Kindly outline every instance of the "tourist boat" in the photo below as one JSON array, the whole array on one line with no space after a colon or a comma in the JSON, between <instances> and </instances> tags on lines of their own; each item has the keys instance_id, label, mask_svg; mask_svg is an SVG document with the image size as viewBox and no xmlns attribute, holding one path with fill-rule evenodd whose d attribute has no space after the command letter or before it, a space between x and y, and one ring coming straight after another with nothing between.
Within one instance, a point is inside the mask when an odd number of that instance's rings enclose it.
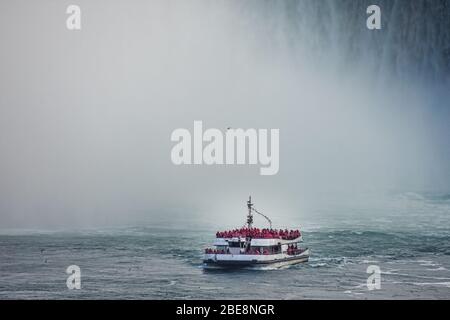
<instances>
[{"instance_id":1,"label":"tourist boat","mask_svg":"<svg viewBox=\"0 0 450 320\"><path fill-rule=\"evenodd\" d=\"M247 205L248 210L247 223L243 228L227 231L217 232L215 241L212 248L205 249L203 260L205 267L265 267L265 266L277 268L309 261L309 248L300 248L300 243L303 242L303 238L299 230L278 230L272 228L272 221L265 215L255 209L250 196ZM253 227L253 213L257 213L266 219L269 224L269 228L262 229Z\"/></svg>"}]
</instances>

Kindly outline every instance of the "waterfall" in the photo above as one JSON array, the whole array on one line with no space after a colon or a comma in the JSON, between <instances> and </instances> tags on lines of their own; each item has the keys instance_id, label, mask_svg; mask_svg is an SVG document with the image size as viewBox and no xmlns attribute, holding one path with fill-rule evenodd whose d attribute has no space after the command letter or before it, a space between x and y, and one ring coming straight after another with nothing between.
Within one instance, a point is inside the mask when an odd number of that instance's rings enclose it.
<instances>
[{"instance_id":1,"label":"waterfall","mask_svg":"<svg viewBox=\"0 0 450 320\"><path fill-rule=\"evenodd\" d=\"M275 0L254 0L234 3L242 13L242 18L255 26L269 48L288 49L291 55L298 58L312 57L314 62L320 62L344 69L363 68L380 76L391 75L403 80L410 79L421 81L437 81L450 83L450 0L419 0L415 1L403 0L292 0L281 1ZM382 18L382 30L370 30L366 28L367 7L372 4L376 4L381 8Z\"/></svg>"}]
</instances>

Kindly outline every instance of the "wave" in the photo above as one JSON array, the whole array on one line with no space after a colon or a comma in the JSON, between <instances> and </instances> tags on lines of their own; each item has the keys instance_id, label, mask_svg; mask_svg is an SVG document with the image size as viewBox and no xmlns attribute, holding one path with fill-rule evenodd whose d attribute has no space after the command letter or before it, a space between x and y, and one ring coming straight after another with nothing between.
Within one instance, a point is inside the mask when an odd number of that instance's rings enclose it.
<instances>
[{"instance_id":1,"label":"wave","mask_svg":"<svg viewBox=\"0 0 450 320\"><path fill-rule=\"evenodd\" d=\"M440 266L440 267L433 269L425 269L428 271L447 271L448 269L444 267Z\"/></svg>"},{"instance_id":2,"label":"wave","mask_svg":"<svg viewBox=\"0 0 450 320\"><path fill-rule=\"evenodd\" d=\"M417 282L412 282L411 284L418 286L444 286L450 288L450 282Z\"/></svg>"}]
</instances>

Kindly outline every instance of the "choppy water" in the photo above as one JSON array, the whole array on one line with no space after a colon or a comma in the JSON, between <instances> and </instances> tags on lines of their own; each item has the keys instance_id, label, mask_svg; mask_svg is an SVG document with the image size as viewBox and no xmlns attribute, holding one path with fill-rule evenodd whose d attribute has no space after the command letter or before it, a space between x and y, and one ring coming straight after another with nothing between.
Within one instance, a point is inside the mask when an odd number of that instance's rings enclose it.
<instances>
[{"instance_id":1,"label":"choppy water","mask_svg":"<svg viewBox=\"0 0 450 320\"><path fill-rule=\"evenodd\" d=\"M395 206L387 208L391 213L371 219L365 218L357 219L358 215L339 215L339 219L325 218L316 220L303 228L305 241L312 251L311 262L278 270L256 270L204 271L201 262L201 250L213 240L215 230L204 226L196 227L129 227L71 232L3 231L0 237L0 299L24 299L34 298L131 299L270 299L335 298L339 299L406 298L450 298L450 202L445 197L426 199L409 195L406 199L397 199ZM73 263L81 267L82 290L67 290L65 269ZM369 265L378 265L382 270L381 289L369 291L366 285L367 275L366 270ZM402 210L410 212L407 216Z\"/></svg>"}]
</instances>

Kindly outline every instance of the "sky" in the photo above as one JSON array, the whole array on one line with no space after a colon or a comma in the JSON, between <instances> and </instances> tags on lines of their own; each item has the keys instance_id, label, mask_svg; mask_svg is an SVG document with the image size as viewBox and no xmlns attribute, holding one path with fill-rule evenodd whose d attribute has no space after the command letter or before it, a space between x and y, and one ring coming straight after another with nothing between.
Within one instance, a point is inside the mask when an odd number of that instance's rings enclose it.
<instances>
[{"instance_id":1,"label":"sky","mask_svg":"<svg viewBox=\"0 0 450 320\"><path fill-rule=\"evenodd\" d=\"M250 193L260 209L307 215L317 205L338 200L349 203L368 194L389 194L393 192L417 192L450 193L449 91L450 85L450 31L445 9L413 7L406 1L381 1L383 30L370 31L365 26L367 1L344 1L341 8L332 1L136 1L76 1L81 9L81 30L71 31L66 28L68 1L19 1L1 1L0 15L0 228L41 228L116 225L191 215L201 219L239 219ZM194 120L202 120L205 128L280 128L280 171L274 176L259 176L259 166L175 166L171 161L171 133L178 128L193 130ZM432 19L438 11L442 16Z\"/></svg>"}]
</instances>

